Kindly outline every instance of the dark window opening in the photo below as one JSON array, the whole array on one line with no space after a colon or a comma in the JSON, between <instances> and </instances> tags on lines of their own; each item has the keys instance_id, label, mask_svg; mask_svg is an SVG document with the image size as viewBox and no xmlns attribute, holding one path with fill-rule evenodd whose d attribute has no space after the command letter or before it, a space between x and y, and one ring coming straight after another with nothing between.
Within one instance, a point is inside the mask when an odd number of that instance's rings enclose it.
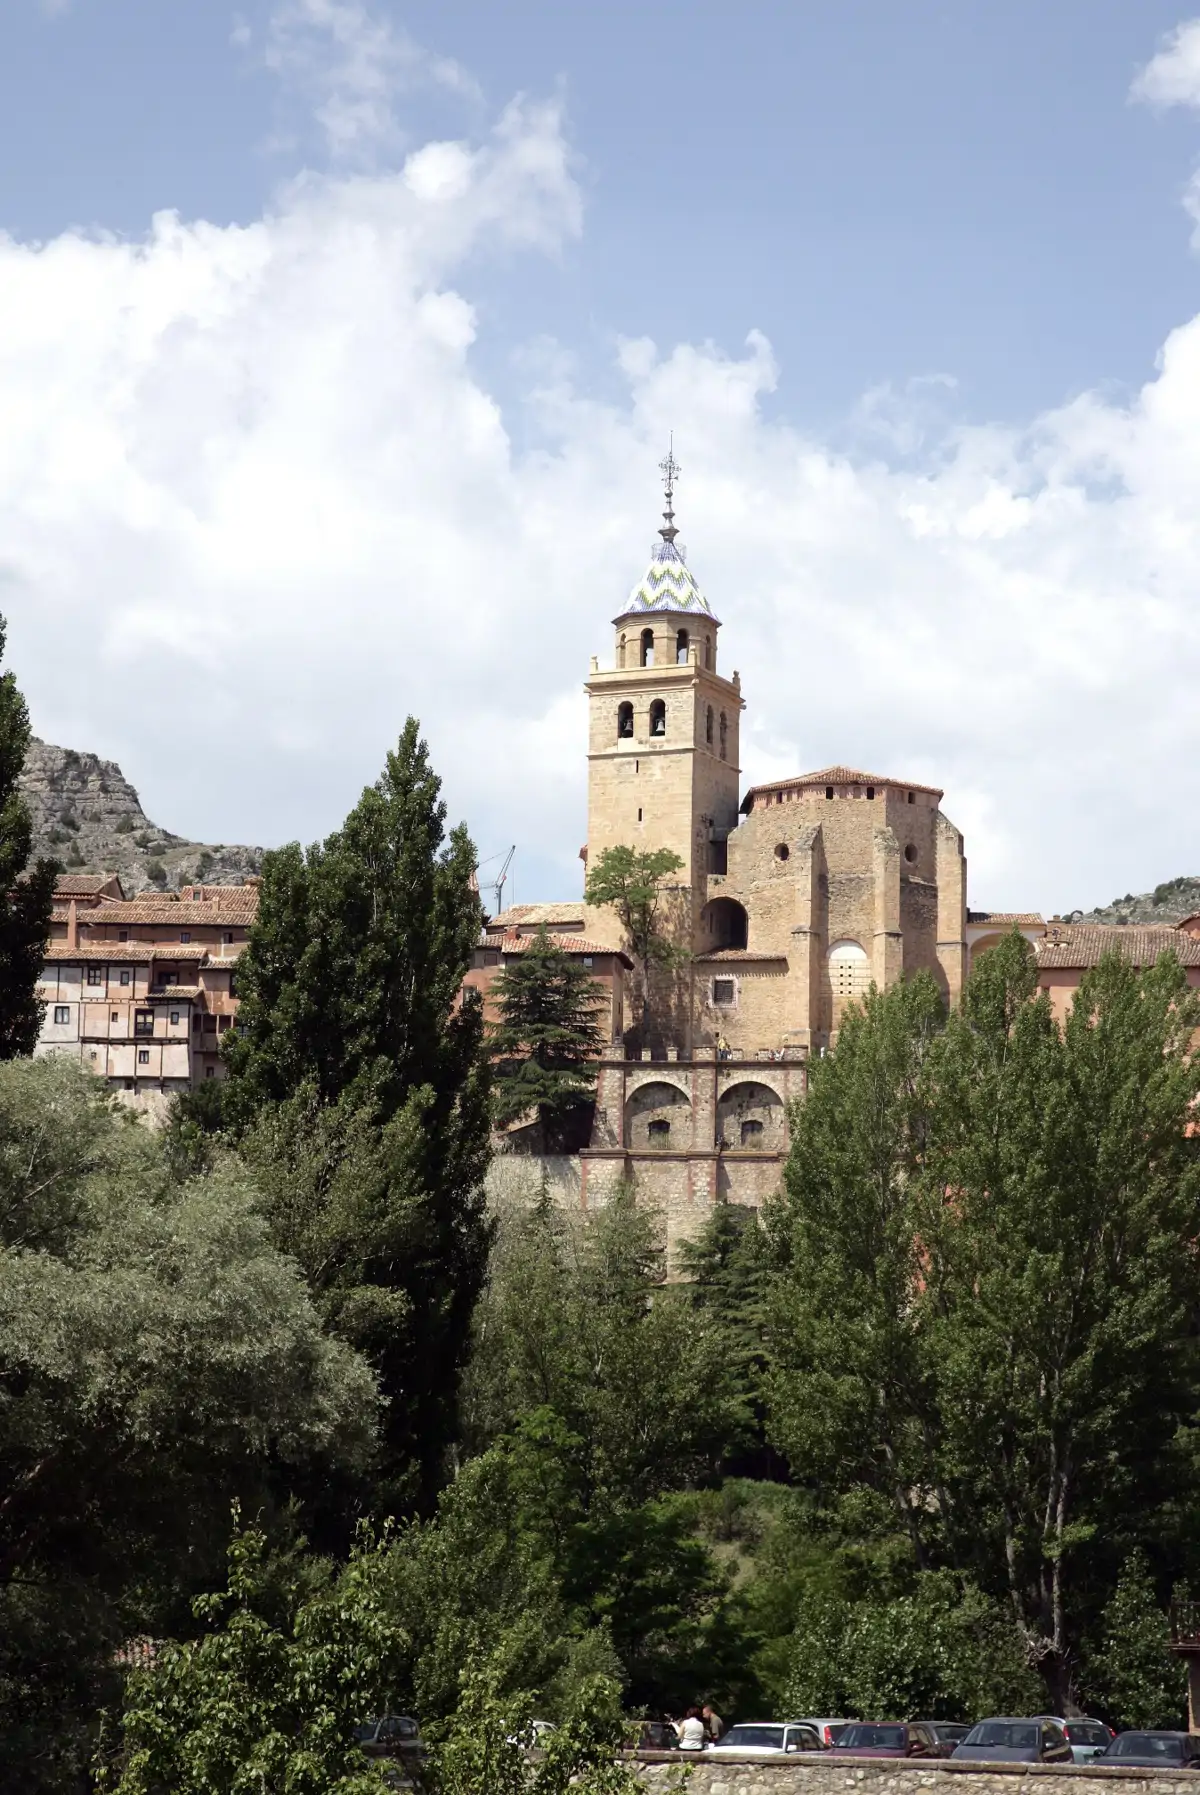
<instances>
[{"instance_id":1,"label":"dark window opening","mask_svg":"<svg viewBox=\"0 0 1200 1795\"><path fill-rule=\"evenodd\" d=\"M711 638L705 637L705 668L711 670L712 665L712 649Z\"/></svg>"},{"instance_id":2,"label":"dark window opening","mask_svg":"<svg viewBox=\"0 0 1200 1795\"><path fill-rule=\"evenodd\" d=\"M122 942L128 941L129 937L129 932L126 928L118 931L118 940Z\"/></svg>"},{"instance_id":3,"label":"dark window opening","mask_svg":"<svg viewBox=\"0 0 1200 1795\"><path fill-rule=\"evenodd\" d=\"M234 935L232 930L222 932L222 944L233 944L234 940Z\"/></svg>"},{"instance_id":4,"label":"dark window opening","mask_svg":"<svg viewBox=\"0 0 1200 1795\"><path fill-rule=\"evenodd\" d=\"M90 986L100 986L103 982L103 970L99 967L89 967L87 970L87 984Z\"/></svg>"},{"instance_id":5,"label":"dark window opening","mask_svg":"<svg viewBox=\"0 0 1200 1795\"><path fill-rule=\"evenodd\" d=\"M905 846L904 855L906 862L911 863L915 862L917 858L917 850L914 844L910 843Z\"/></svg>"},{"instance_id":6,"label":"dark window opening","mask_svg":"<svg viewBox=\"0 0 1200 1795\"><path fill-rule=\"evenodd\" d=\"M119 982L121 986L129 986L131 979L131 974L129 970L121 970L119 977Z\"/></svg>"},{"instance_id":7,"label":"dark window opening","mask_svg":"<svg viewBox=\"0 0 1200 1795\"><path fill-rule=\"evenodd\" d=\"M201 1032L202 1020L200 1013L193 1013L192 1024L193 1032Z\"/></svg>"},{"instance_id":8,"label":"dark window opening","mask_svg":"<svg viewBox=\"0 0 1200 1795\"><path fill-rule=\"evenodd\" d=\"M219 1032L224 1032L231 1026L232 1018L226 1015L221 1015L218 1020ZM590 965L590 961L585 960L585 965Z\"/></svg>"},{"instance_id":9,"label":"dark window opening","mask_svg":"<svg viewBox=\"0 0 1200 1795\"><path fill-rule=\"evenodd\" d=\"M726 948L746 949L748 942L748 915L742 905L731 898L719 897L708 902L702 913L702 921L712 944L711 951L719 951Z\"/></svg>"},{"instance_id":10,"label":"dark window opening","mask_svg":"<svg viewBox=\"0 0 1200 1795\"><path fill-rule=\"evenodd\" d=\"M685 629L681 629L677 632L676 641L676 664L686 664L689 657L689 632Z\"/></svg>"},{"instance_id":11,"label":"dark window opening","mask_svg":"<svg viewBox=\"0 0 1200 1795\"><path fill-rule=\"evenodd\" d=\"M148 1065L150 1060L150 1054L148 1049L139 1049L137 1056L139 1064Z\"/></svg>"},{"instance_id":12,"label":"dark window opening","mask_svg":"<svg viewBox=\"0 0 1200 1795\"><path fill-rule=\"evenodd\" d=\"M651 702L649 714L650 726L650 733L652 737L662 737L666 735L666 706L664 701L659 698Z\"/></svg>"},{"instance_id":13,"label":"dark window opening","mask_svg":"<svg viewBox=\"0 0 1200 1795\"><path fill-rule=\"evenodd\" d=\"M111 1023L117 1023L119 1020L119 1011L112 1011L110 1014L110 1019Z\"/></svg>"},{"instance_id":14,"label":"dark window opening","mask_svg":"<svg viewBox=\"0 0 1200 1795\"><path fill-rule=\"evenodd\" d=\"M190 944L191 940L191 935L189 931L181 931L180 936L180 944Z\"/></svg>"},{"instance_id":15,"label":"dark window opening","mask_svg":"<svg viewBox=\"0 0 1200 1795\"><path fill-rule=\"evenodd\" d=\"M670 1135L670 1121L663 1119L652 1119L648 1125L648 1135L651 1143L660 1146L666 1144Z\"/></svg>"},{"instance_id":16,"label":"dark window opening","mask_svg":"<svg viewBox=\"0 0 1200 1795\"><path fill-rule=\"evenodd\" d=\"M180 1012L177 1010L172 1010L169 1014L170 1025L177 1026L180 1020Z\"/></svg>"},{"instance_id":17,"label":"dark window opening","mask_svg":"<svg viewBox=\"0 0 1200 1795\"><path fill-rule=\"evenodd\" d=\"M207 1066L205 1075L207 1079L215 1076L216 1069L212 1066Z\"/></svg>"},{"instance_id":18,"label":"dark window opening","mask_svg":"<svg viewBox=\"0 0 1200 1795\"><path fill-rule=\"evenodd\" d=\"M746 1119L741 1122L740 1131L741 1143L742 1147L752 1147L760 1145L763 1134L763 1124L761 1120L753 1119Z\"/></svg>"},{"instance_id":19,"label":"dark window opening","mask_svg":"<svg viewBox=\"0 0 1200 1795\"><path fill-rule=\"evenodd\" d=\"M652 629L647 628L642 632L640 640L640 662L643 667L654 666L654 635Z\"/></svg>"},{"instance_id":20,"label":"dark window opening","mask_svg":"<svg viewBox=\"0 0 1200 1795\"><path fill-rule=\"evenodd\" d=\"M873 800L875 795L875 788L869 785L866 789L866 798L869 800Z\"/></svg>"},{"instance_id":21,"label":"dark window opening","mask_svg":"<svg viewBox=\"0 0 1200 1795\"><path fill-rule=\"evenodd\" d=\"M915 795L912 791L907 794L907 801L910 805L915 803Z\"/></svg>"},{"instance_id":22,"label":"dark window opening","mask_svg":"<svg viewBox=\"0 0 1200 1795\"><path fill-rule=\"evenodd\" d=\"M726 839L715 839L709 842L709 872L713 874L725 875L728 871L728 844Z\"/></svg>"},{"instance_id":23,"label":"dark window opening","mask_svg":"<svg viewBox=\"0 0 1200 1795\"><path fill-rule=\"evenodd\" d=\"M706 742L710 747L713 743L714 737L714 713L712 707L708 706L706 713Z\"/></svg>"},{"instance_id":24,"label":"dark window opening","mask_svg":"<svg viewBox=\"0 0 1200 1795\"><path fill-rule=\"evenodd\" d=\"M640 806L637 813L637 819L640 824L643 819L643 812Z\"/></svg>"},{"instance_id":25,"label":"dark window opening","mask_svg":"<svg viewBox=\"0 0 1200 1795\"><path fill-rule=\"evenodd\" d=\"M204 1032L216 1032L216 1016L212 1014L205 1014L203 1018L203 1028Z\"/></svg>"},{"instance_id":26,"label":"dark window opening","mask_svg":"<svg viewBox=\"0 0 1200 1795\"><path fill-rule=\"evenodd\" d=\"M722 760L726 759L727 753L727 720L726 713L721 712L719 722L719 753Z\"/></svg>"},{"instance_id":27,"label":"dark window opening","mask_svg":"<svg viewBox=\"0 0 1200 1795\"><path fill-rule=\"evenodd\" d=\"M834 797L834 788L831 786L827 786L825 792L826 799L831 801Z\"/></svg>"},{"instance_id":28,"label":"dark window opening","mask_svg":"<svg viewBox=\"0 0 1200 1795\"><path fill-rule=\"evenodd\" d=\"M712 1002L715 1007L727 1007L734 1005L736 993L735 981L731 978L714 978L712 986Z\"/></svg>"},{"instance_id":29,"label":"dark window opening","mask_svg":"<svg viewBox=\"0 0 1200 1795\"><path fill-rule=\"evenodd\" d=\"M618 739L631 739L634 734L634 721L633 704L627 701L620 704L618 708L617 729Z\"/></svg>"},{"instance_id":30,"label":"dark window opening","mask_svg":"<svg viewBox=\"0 0 1200 1795\"><path fill-rule=\"evenodd\" d=\"M783 842L777 844L774 850L775 857L781 862L789 860L790 850L787 843Z\"/></svg>"}]
</instances>

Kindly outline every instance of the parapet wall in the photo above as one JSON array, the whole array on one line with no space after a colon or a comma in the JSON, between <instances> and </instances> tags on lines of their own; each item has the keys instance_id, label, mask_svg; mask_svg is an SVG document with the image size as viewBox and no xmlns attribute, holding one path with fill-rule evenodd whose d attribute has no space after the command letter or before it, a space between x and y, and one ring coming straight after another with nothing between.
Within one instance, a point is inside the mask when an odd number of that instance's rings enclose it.
<instances>
[{"instance_id":1,"label":"parapet wall","mask_svg":"<svg viewBox=\"0 0 1200 1795\"><path fill-rule=\"evenodd\" d=\"M1200 1782L1196 1772L1090 1766L992 1765L985 1767L924 1761L845 1759L813 1754L781 1759L776 1757L721 1759L717 1754L672 1752L639 1754L638 1773L651 1795L664 1795L678 1786L682 1766L687 1766L686 1795L847 1795L848 1790L857 1795L1196 1795Z\"/></svg>"}]
</instances>

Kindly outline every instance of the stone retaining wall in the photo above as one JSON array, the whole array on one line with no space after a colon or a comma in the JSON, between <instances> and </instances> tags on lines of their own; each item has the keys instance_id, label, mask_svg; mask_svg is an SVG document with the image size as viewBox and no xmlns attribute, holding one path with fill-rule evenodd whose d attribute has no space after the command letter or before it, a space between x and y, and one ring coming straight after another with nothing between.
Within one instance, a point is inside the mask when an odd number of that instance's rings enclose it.
<instances>
[{"instance_id":1,"label":"stone retaining wall","mask_svg":"<svg viewBox=\"0 0 1200 1795\"><path fill-rule=\"evenodd\" d=\"M639 1753L639 1775L652 1795L665 1795L679 1784L681 1767L687 1765L686 1795L868 1795L1145 1795L1200 1795L1200 1772L1086 1766L990 1765L986 1767L925 1761L833 1759L809 1753L783 1759L774 1757L725 1759L703 1753Z\"/></svg>"}]
</instances>

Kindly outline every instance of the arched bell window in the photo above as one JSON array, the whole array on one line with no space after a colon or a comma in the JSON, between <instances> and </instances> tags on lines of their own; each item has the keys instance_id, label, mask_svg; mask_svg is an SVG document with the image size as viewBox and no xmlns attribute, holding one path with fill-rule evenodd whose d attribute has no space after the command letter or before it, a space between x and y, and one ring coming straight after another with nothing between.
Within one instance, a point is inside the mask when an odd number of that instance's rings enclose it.
<instances>
[{"instance_id":1,"label":"arched bell window","mask_svg":"<svg viewBox=\"0 0 1200 1795\"><path fill-rule=\"evenodd\" d=\"M704 645L705 665L706 669L712 670L712 647L711 638L706 636Z\"/></svg>"},{"instance_id":2,"label":"arched bell window","mask_svg":"<svg viewBox=\"0 0 1200 1795\"><path fill-rule=\"evenodd\" d=\"M631 702L625 701L618 706L617 727L618 738L632 738L634 734L634 721L633 706Z\"/></svg>"},{"instance_id":3,"label":"arched bell window","mask_svg":"<svg viewBox=\"0 0 1200 1795\"><path fill-rule=\"evenodd\" d=\"M727 720L726 713L721 711L719 722L719 753L722 760L727 759Z\"/></svg>"},{"instance_id":4,"label":"arched bell window","mask_svg":"<svg viewBox=\"0 0 1200 1795\"><path fill-rule=\"evenodd\" d=\"M686 664L689 656L689 632L685 629L679 629L676 635L676 664Z\"/></svg>"},{"instance_id":5,"label":"arched bell window","mask_svg":"<svg viewBox=\"0 0 1200 1795\"><path fill-rule=\"evenodd\" d=\"M666 735L666 709L665 702L659 698L651 702L649 714L650 726L650 736L655 737L661 737Z\"/></svg>"},{"instance_id":6,"label":"arched bell window","mask_svg":"<svg viewBox=\"0 0 1200 1795\"><path fill-rule=\"evenodd\" d=\"M641 651L641 666L646 667L654 665L654 634L652 629L648 628L641 633L640 645Z\"/></svg>"},{"instance_id":7,"label":"arched bell window","mask_svg":"<svg viewBox=\"0 0 1200 1795\"><path fill-rule=\"evenodd\" d=\"M706 741L707 745L712 746L714 739L714 712L712 706L708 706L706 713Z\"/></svg>"}]
</instances>

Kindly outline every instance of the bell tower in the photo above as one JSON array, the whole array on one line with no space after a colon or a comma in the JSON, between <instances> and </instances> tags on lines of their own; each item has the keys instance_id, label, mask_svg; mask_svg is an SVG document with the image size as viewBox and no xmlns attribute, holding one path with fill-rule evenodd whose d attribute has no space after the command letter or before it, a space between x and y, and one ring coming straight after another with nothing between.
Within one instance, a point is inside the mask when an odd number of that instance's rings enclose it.
<instances>
[{"instance_id":1,"label":"bell tower","mask_svg":"<svg viewBox=\"0 0 1200 1795\"><path fill-rule=\"evenodd\" d=\"M614 665L603 670L595 657L585 688L589 701L588 863L593 864L605 848L670 849L684 862L677 881L691 890L693 918L704 904L708 872L724 872L725 840L738 819L741 686L736 672L731 681L718 674L718 621L685 561L674 522L673 491L680 470L671 450L662 464L666 501L663 524L647 571L614 621Z\"/></svg>"}]
</instances>

